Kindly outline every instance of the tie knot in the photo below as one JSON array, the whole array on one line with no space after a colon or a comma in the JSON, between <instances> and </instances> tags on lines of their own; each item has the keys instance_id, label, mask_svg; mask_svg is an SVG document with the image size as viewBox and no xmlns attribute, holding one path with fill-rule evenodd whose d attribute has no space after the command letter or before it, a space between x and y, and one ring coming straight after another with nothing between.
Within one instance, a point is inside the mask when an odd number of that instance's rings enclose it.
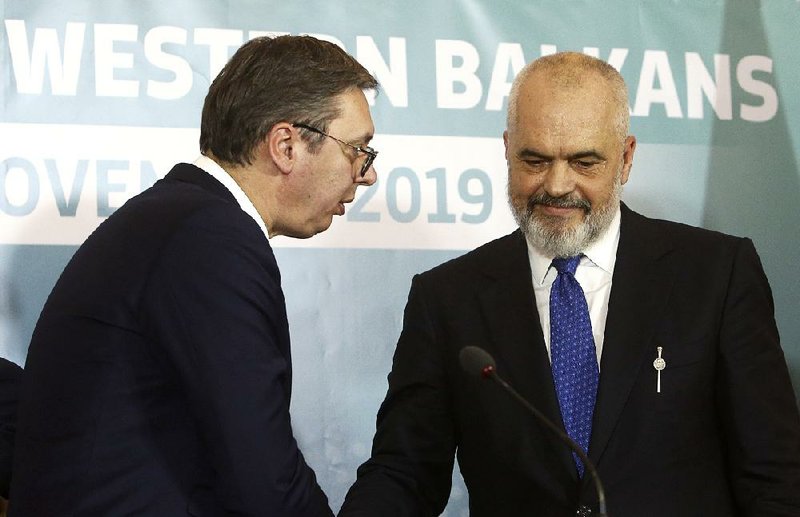
<instances>
[{"instance_id":1,"label":"tie knot","mask_svg":"<svg viewBox=\"0 0 800 517\"><path fill-rule=\"evenodd\" d=\"M559 274L566 272L574 275L574 274L581 259L582 255L576 255L576 256L560 258L554 258L552 262L552 266L555 267Z\"/></svg>"}]
</instances>

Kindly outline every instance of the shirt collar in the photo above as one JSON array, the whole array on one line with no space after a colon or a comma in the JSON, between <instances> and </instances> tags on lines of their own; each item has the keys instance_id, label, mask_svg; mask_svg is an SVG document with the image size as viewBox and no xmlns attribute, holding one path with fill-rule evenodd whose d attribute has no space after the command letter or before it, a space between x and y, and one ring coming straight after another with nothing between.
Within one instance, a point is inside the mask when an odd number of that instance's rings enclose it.
<instances>
[{"instance_id":1,"label":"shirt collar","mask_svg":"<svg viewBox=\"0 0 800 517\"><path fill-rule=\"evenodd\" d=\"M620 225L621 213L618 206L609 226L603 234L583 252L585 256L582 262L588 259L592 263L610 275L613 274L620 234ZM545 255L532 245L529 239L526 238L534 285L543 285L554 257Z\"/></svg>"},{"instance_id":2,"label":"shirt collar","mask_svg":"<svg viewBox=\"0 0 800 517\"><path fill-rule=\"evenodd\" d=\"M255 220L267 239L269 239L268 231L263 220L250 199L234 179L216 162L212 159L203 155L201 155L192 163L206 172L217 180L231 192L241 209Z\"/></svg>"}]
</instances>

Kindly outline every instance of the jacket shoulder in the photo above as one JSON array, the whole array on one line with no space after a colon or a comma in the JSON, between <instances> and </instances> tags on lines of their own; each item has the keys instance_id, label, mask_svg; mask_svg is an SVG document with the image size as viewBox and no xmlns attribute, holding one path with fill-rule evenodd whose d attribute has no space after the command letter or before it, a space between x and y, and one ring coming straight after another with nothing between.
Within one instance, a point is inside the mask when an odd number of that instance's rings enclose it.
<instances>
[{"instance_id":1,"label":"jacket shoulder","mask_svg":"<svg viewBox=\"0 0 800 517\"><path fill-rule=\"evenodd\" d=\"M431 280L446 278L460 277L464 275L487 274L491 275L495 272L510 267L510 263L515 262L522 264L527 264L527 245L522 232L518 229L509 234L484 244L479 247L460 256L447 261L419 275L421 279Z\"/></svg>"},{"instance_id":2,"label":"jacket shoulder","mask_svg":"<svg viewBox=\"0 0 800 517\"><path fill-rule=\"evenodd\" d=\"M736 248L746 242L751 243L749 239L728 234L715 230L664 219L651 218L632 211L623 205L623 214L621 231L624 239L628 235L651 244L656 241L668 242L672 247L685 250L694 250L698 252L706 252L710 250L728 250Z\"/></svg>"}]
</instances>

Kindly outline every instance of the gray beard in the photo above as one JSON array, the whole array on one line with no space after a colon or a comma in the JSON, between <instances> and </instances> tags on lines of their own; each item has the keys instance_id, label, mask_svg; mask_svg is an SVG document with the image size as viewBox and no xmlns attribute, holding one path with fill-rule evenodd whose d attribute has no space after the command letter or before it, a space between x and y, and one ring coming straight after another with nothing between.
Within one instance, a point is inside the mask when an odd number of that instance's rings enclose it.
<instances>
[{"instance_id":1,"label":"gray beard","mask_svg":"<svg viewBox=\"0 0 800 517\"><path fill-rule=\"evenodd\" d=\"M546 195L536 195L531 197L523 208L515 207L509 191L509 203L516 221L531 245L546 256L561 257L571 257L582 253L602 236L612 222L621 198L622 186L618 175L607 203L603 206L593 207L583 200L572 200L568 198L553 198ZM557 224L560 220L543 216L537 216L534 212L534 205L544 202L559 206L582 207L586 212L585 218L579 225L569 228L560 228Z\"/></svg>"}]
</instances>

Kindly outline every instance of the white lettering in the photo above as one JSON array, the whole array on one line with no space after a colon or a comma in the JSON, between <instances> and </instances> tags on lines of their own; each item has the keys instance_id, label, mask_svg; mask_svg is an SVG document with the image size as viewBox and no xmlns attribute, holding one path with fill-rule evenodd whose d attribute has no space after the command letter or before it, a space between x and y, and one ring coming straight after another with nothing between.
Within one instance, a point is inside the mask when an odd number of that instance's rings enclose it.
<instances>
[{"instance_id":1,"label":"white lettering","mask_svg":"<svg viewBox=\"0 0 800 517\"><path fill-rule=\"evenodd\" d=\"M126 24L94 24L95 72L96 82L95 87L97 96L124 97L137 97L139 93L139 82L135 80L114 79L114 73L116 69L132 69L134 64L133 53L114 52L114 43L118 41L127 42L137 42L138 26Z\"/></svg>"},{"instance_id":2,"label":"white lettering","mask_svg":"<svg viewBox=\"0 0 800 517\"><path fill-rule=\"evenodd\" d=\"M187 30L178 27L160 26L149 30L145 36L144 43L144 53L149 62L159 68L170 71L174 76L173 81L163 81L147 80L147 94L155 98L170 100L180 98L188 94L192 87L193 77L190 65L184 58L165 52L162 47L166 42L185 46L187 41Z\"/></svg>"},{"instance_id":3,"label":"white lettering","mask_svg":"<svg viewBox=\"0 0 800 517\"><path fill-rule=\"evenodd\" d=\"M655 103L663 104L669 118L682 118L682 112L667 53L665 51L647 50L644 54L643 61L633 114L637 116L650 116L650 106ZM660 89L655 86L655 80L659 81Z\"/></svg>"},{"instance_id":4,"label":"white lettering","mask_svg":"<svg viewBox=\"0 0 800 517\"><path fill-rule=\"evenodd\" d=\"M607 62L619 72L621 72L629 52L629 50L624 48L613 48L610 53Z\"/></svg>"},{"instance_id":5,"label":"white lettering","mask_svg":"<svg viewBox=\"0 0 800 517\"><path fill-rule=\"evenodd\" d=\"M754 55L745 57L738 63L736 75L739 85L747 92L763 99L763 103L759 106L740 104L740 117L744 120L755 122L763 122L772 119L778 111L778 96L774 87L767 83L753 78L753 72L758 71L772 73L773 60L765 56Z\"/></svg>"},{"instance_id":6,"label":"white lettering","mask_svg":"<svg viewBox=\"0 0 800 517\"><path fill-rule=\"evenodd\" d=\"M544 44L540 45L540 54L541 56L545 56L552 55L558 52L558 49L556 45L548 44Z\"/></svg>"},{"instance_id":7,"label":"white lettering","mask_svg":"<svg viewBox=\"0 0 800 517\"><path fill-rule=\"evenodd\" d=\"M474 107L479 103L482 95L482 85L476 74L480 60L477 50L469 42L458 40L436 40L436 68L437 106L441 108L454 109L465 109ZM461 85L462 92L456 92L456 84ZM462 62L458 67L454 62L457 57Z\"/></svg>"},{"instance_id":8,"label":"white lettering","mask_svg":"<svg viewBox=\"0 0 800 517\"><path fill-rule=\"evenodd\" d=\"M42 94L43 88L45 66L49 72L51 88L54 95L72 96L76 95L84 37L85 23L70 22L66 24L64 39L64 53L62 58L58 35L55 29L45 28L37 28L34 32L32 48L29 50L25 20L5 20L5 25L8 36L8 46L18 92L25 94Z\"/></svg>"},{"instance_id":9,"label":"white lettering","mask_svg":"<svg viewBox=\"0 0 800 517\"><path fill-rule=\"evenodd\" d=\"M613 48L609 54L609 58L605 61L618 71L621 71L628 54L629 50L622 48ZM600 59L600 51L598 47L586 47L582 50L584 54Z\"/></svg>"},{"instance_id":10,"label":"white lettering","mask_svg":"<svg viewBox=\"0 0 800 517\"><path fill-rule=\"evenodd\" d=\"M229 59L229 49L241 46L243 42L243 31L228 29L199 28L194 30L194 43L209 46L209 83L218 75Z\"/></svg>"},{"instance_id":11,"label":"white lettering","mask_svg":"<svg viewBox=\"0 0 800 517\"><path fill-rule=\"evenodd\" d=\"M369 70L373 73L378 80L390 103L396 107L408 107L408 90L406 44L405 38L389 37L389 64L384 60L372 37L359 35L356 39L356 55L358 60Z\"/></svg>"},{"instance_id":12,"label":"white lettering","mask_svg":"<svg viewBox=\"0 0 800 517\"><path fill-rule=\"evenodd\" d=\"M525 60L523 50L521 45L517 43L500 43L497 50L486 102L486 110L491 111L498 111L502 109L503 102L509 94L514 77L520 72L525 65Z\"/></svg>"},{"instance_id":13,"label":"white lettering","mask_svg":"<svg viewBox=\"0 0 800 517\"><path fill-rule=\"evenodd\" d=\"M687 81L687 116L691 119L702 119L704 115L703 102L704 95L709 101L714 111L720 120L732 120L732 98L730 74L730 56L719 54L714 55L715 73L714 79L706 68L700 55L693 52L687 52L685 56Z\"/></svg>"}]
</instances>

